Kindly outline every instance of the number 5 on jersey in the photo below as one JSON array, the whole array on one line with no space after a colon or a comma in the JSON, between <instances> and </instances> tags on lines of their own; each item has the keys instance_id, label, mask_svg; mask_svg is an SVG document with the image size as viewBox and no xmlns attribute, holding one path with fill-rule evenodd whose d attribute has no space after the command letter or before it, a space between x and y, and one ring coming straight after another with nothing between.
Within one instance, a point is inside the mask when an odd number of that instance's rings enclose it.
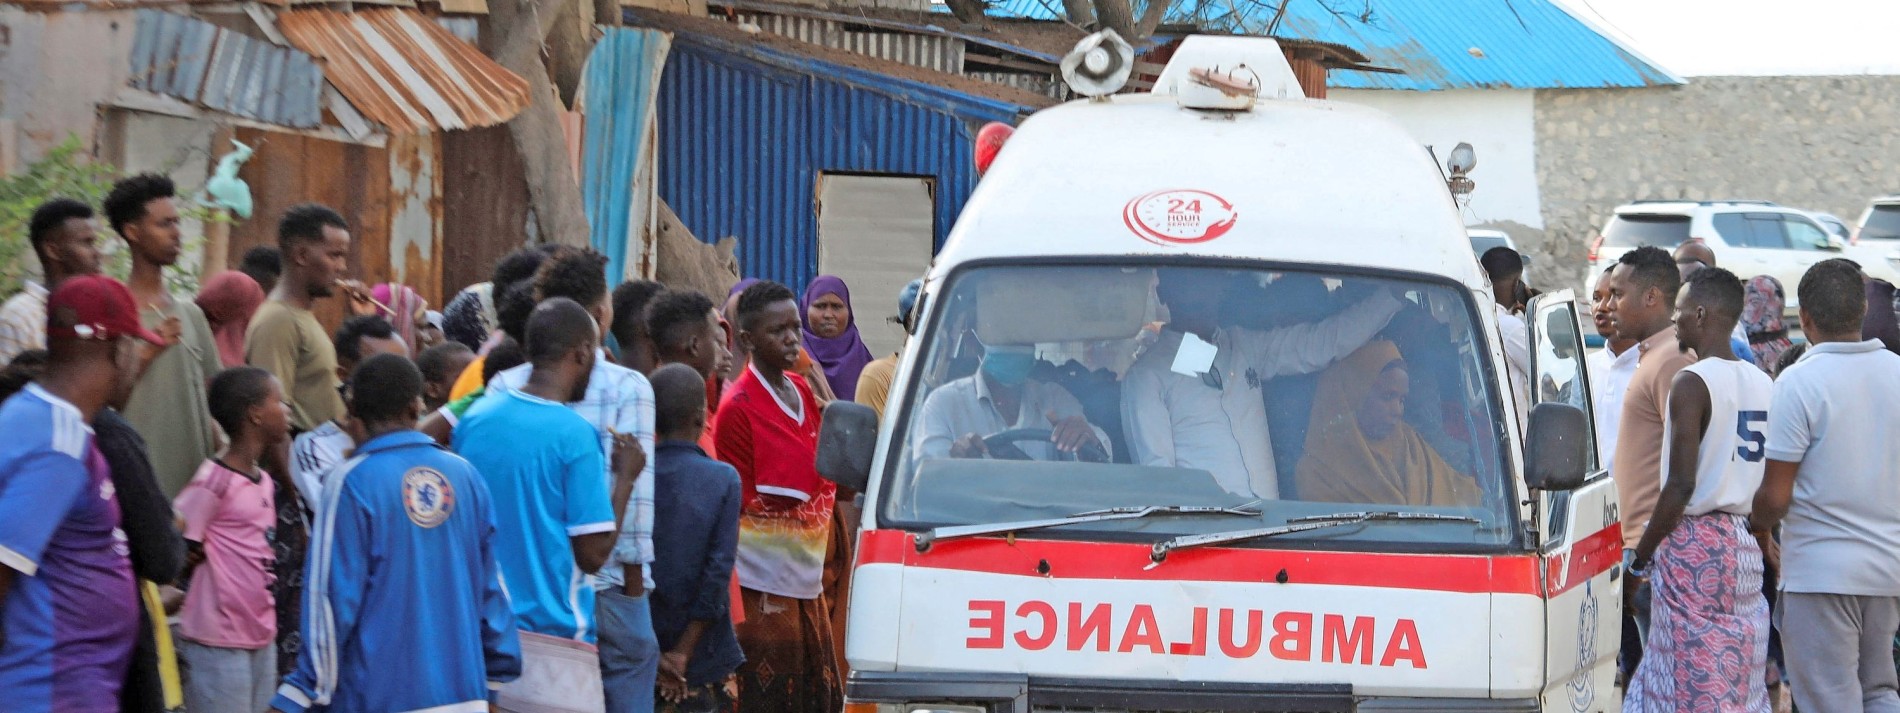
<instances>
[{"instance_id":1,"label":"number 5 on jersey","mask_svg":"<svg viewBox=\"0 0 1900 713\"><path fill-rule=\"evenodd\" d=\"M1761 430L1759 424L1765 424L1768 414L1764 411L1739 411L1738 415L1737 434L1743 444L1737 448L1737 456L1750 463L1760 462L1763 458L1767 435Z\"/></svg>"}]
</instances>

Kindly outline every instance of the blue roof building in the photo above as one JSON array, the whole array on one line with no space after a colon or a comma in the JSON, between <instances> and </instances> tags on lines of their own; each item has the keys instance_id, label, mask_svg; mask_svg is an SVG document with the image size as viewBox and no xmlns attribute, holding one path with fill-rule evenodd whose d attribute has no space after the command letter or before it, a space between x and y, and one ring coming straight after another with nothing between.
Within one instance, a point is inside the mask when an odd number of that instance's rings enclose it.
<instances>
[{"instance_id":1,"label":"blue roof building","mask_svg":"<svg viewBox=\"0 0 1900 713\"><path fill-rule=\"evenodd\" d=\"M1363 53L1372 65L1394 69L1402 73L1336 72L1328 79L1331 88L1424 90L1483 89L1627 88L1682 84L1682 80L1551 0L1187 0L1169 10L1168 22L1197 26L1205 31L1263 35L1343 45ZM998 0L989 11L1002 16L1054 20L1059 3L1042 0Z\"/></svg>"}]
</instances>

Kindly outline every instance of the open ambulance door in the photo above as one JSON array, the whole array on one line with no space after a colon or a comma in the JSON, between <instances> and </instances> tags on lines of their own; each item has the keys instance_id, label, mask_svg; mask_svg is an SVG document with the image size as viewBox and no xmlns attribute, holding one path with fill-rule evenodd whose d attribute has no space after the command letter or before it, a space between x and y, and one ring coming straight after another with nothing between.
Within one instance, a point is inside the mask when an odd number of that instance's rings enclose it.
<instances>
[{"instance_id":1,"label":"open ambulance door","mask_svg":"<svg viewBox=\"0 0 1900 713\"><path fill-rule=\"evenodd\" d=\"M1579 306L1569 289L1534 297L1525 313L1529 337L1531 405L1553 401L1582 409L1590 463L1586 480L1576 489L1534 491L1537 531L1545 600L1546 663L1543 709L1565 711L1612 711L1620 708L1614 687L1617 653L1621 638L1622 541L1616 489L1607 472L1607 464L1597 462L1593 386L1586 367Z\"/></svg>"}]
</instances>

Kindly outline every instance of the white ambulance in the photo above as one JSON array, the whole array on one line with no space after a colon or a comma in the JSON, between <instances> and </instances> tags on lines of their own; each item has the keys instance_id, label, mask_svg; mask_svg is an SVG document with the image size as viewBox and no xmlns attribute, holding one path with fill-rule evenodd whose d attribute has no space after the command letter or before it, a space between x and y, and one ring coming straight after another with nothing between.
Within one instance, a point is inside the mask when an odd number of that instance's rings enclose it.
<instances>
[{"instance_id":1,"label":"white ambulance","mask_svg":"<svg viewBox=\"0 0 1900 713\"><path fill-rule=\"evenodd\" d=\"M930 271L883 423L857 404L833 403L824 416L819 471L865 496L849 602L847 710L856 713L1083 711L1599 711L1619 709L1614 683L1623 580L1615 489L1598 462L1577 303L1568 292L1542 296L1526 311L1532 364L1521 383L1508 374L1492 298L1436 161L1390 119L1364 108L1306 99L1271 39L1191 37L1149 94L1106 95L1127 59L1099 35L1073 59L1096 96L1035 113L1014 132L975 192ZM1522 425L1513 398L1532 404Z\"/></svg>"}]
</instances>

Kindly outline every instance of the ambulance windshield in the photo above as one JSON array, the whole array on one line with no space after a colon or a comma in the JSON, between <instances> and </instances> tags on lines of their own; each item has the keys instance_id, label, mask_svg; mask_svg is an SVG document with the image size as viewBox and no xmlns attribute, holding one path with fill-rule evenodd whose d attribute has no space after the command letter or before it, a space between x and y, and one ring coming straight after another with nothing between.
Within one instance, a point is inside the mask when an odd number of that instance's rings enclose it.
<instances>
[{"instance_id":1,"label":"ambulance windshield","mask_svg":"<svg viewBox=\"0 0 1900 713\"><path fill-rule=\"evenodd\" d=\"M1271 526L1300 518L1370 510L1437 513L1477 519L1459 526L1429 523L1321 529L1274 539L1418 543L1487 547L1510 543L1516 517L1503 459L1505 400L1492 394L1505 377L1489 375L1470 293L1454 283L1308 271L1094 265L976 267L956 273L938 299L910 399L889 418L902 418L881 503L886 521L899 526L938 527L1055 518L1110 508L1150 506L1211 506L1259 511L1254 525ZM1151 517L1090 522L1038 530L1027 537L1086 537L1086 532L1138 533L1158 539L1251 527L1245 518Z\"/></svg>"}]
</instances>

